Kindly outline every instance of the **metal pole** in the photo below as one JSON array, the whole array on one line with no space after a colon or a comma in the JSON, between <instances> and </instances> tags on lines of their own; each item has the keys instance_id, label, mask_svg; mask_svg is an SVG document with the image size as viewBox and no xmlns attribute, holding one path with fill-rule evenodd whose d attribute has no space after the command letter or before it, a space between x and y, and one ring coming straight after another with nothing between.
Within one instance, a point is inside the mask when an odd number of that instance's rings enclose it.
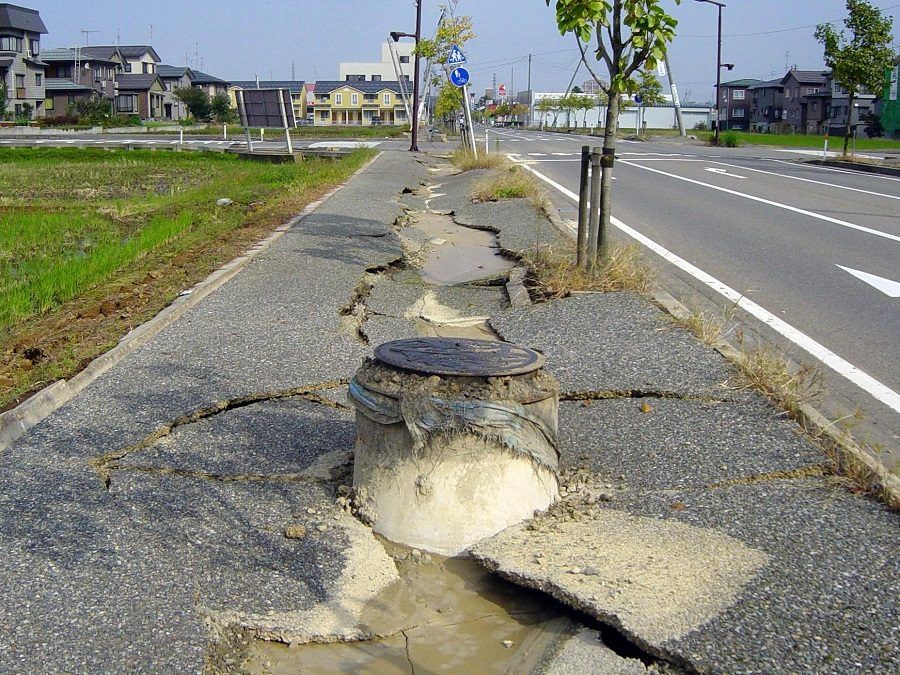
<instances>
[{"instance_id":1,"label":"metal pole","mask_svg":"<svg viewBox=\"0 0 900 675\"><path fill-rule=\"evenodd\" d=\"M417 51L421 37L422 7L422 0L416 0L416 12L417 12L415 37L416 51L414 55L415 60L414 75L415 80L413 90L413 120L412 137L410 151L415 152L419 151L417 143L418 139L419 104L420 86L420 57Z\"/></svg>"},{"instance_id":2,"label":"metal pole","mask_svg":"<svg viewBox=\"0 0 900 675\"><path fill-rule=\"evenodd\" d=\"M528 113L526 122L528 127L532 127L533 109L533 100L531 78L531 73L532 55L528 54L528 78L527 82L528 100Z\"/></svg>"},{"instance_id":3,"label":"metal pole","mask_svg":"<svg viewBox=\"0 0 900 675\"><path fill-rule=\"evenodd\" d=\"M279 98L280 111L286 137L286 144L288 153L293 154L292 142L291 141L284 100L284 90L277 90Z\"/></svg>"},{"instance_id":4,"label":"metal pole","mask_svg":"<svg viewBox=\"0 0 900 675\"><path fill-rule=\"evenodd\" d=\"M721 68L722 58L721 54L722 50L722 4L718 5L718 31L717 64L716 87L716 118L715 141L715 145L718 146L719 142L721 122L720 108L721 96Z\"/></svg>"},{"instance_id":5,"label":"metal pole","mask_svg":"<svg viewBox=\"0 0 900 675\"><path fill-rule=\"evenodd\" d=\"M589 215L588 202L589 179L591 160L590 146L584 145L581 150L579 201L577 238L577 267L584 269L587 263L587 244Z\"/></svg>"},{"instance_id":6,"label":"metal pole","mask_svg":"<svg viewBox=\"0 0 900 675\"><path fill-rule=\"evenodd\" d=\"M590 185L590 208L587 259L587 268L592 270L596 261L598 250L600 218L601 166L601 159L602 153L600 148L593 148L590 157L591 172Z\"/></svg>"},{"instance_id":7,"label":"metal pole","mask_svg":"<svg viewBox=\"0 0 900 675\"><path fill-rule=\"evenodd\" d=\"M464 106L466 122L468 129L468 134L473 154L477 159L477 151L471 112L467 85L462 86L462 92L464 99Z\"/></svg>"},{"instance_id":8,"label":"metal pole","mask_svg":"<svg viewBox=\"0 0 900 675\"><path fill-rule=\"evenodd\" d=\"M489 147L488 130L489 129L485 128L485 155L489 154Z\"/></svg>"},{"instance_id":9,"label":"metal pole","mask_svg":"<svg viewBox=\"0 0 900 675\"><path fill-rule=\"evenodd\" d=\"M248 151L252 154L253 150L252 140L248 124L243 94L243 90L237 90L237 98L239 113L239 115L244 126Z\"/></svg>"},{"instance_id":10,"label":"metal pole","mask_svg":"<svg viewBox=\"0 0 900 675\"><path fill-rule=\"evenodd\" d=\"M671 92L675 108L676 120L680 136L685 137L686 133L682 114L681 105L673 73L669 61L668 50L664 55L664 61L666 68L670 85Z\"/></svg>"}]
</instances>

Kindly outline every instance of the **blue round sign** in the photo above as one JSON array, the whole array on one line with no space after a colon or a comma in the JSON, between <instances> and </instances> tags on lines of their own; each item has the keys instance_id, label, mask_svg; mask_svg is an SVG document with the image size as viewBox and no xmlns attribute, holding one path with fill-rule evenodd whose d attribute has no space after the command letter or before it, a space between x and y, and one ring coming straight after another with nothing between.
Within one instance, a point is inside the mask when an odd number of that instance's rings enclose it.
<instances>
[{"instance_id":1,"label":"blue round sign","mask_svg":"<svg viewBox=\"0 0 900 675\"><path fill-rule=\"evenodd\" d=\"M463 87L469 82L470 76L468 70L462 67L456 67L450 73L450 80L452 84L458 87Z\"/></svg>"},{"instance_id":2,"label":"blue round sign","mask_svg":"<svg viewBox=\"0 0 900 675\"><path fill-rule=\"evenodd\" d=\"M641 105L643 103L643 99L641 95L635 95L634 100L638 105Z\"/></svg>"}]
</instances>

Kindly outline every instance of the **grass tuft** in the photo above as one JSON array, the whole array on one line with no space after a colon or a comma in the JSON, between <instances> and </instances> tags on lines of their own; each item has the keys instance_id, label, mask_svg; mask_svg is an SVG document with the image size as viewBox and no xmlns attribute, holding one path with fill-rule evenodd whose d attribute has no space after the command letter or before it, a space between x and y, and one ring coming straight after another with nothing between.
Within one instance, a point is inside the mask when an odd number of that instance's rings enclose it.
<instances>
[{"instance_id":1,"label":"grass tuft","mask_svg":"<svg viewBox=\"0 0 900 675\"><path fill-rule=\"evenodd\" d=\"M462 171L467 171L481 169L499 169L509 167L511 163L506 156L498 153L489 154L481 153L476 157L471 151L464 148L459 148L450 155L450 160L453 165Z\"/></svg>"},{"instance_id":2,"label":"grass tuft","mask_svg":"<svg viewBox=\"0 0 900 675\"><path fill-rule=\"evenodd\" d=\"M535 177L522 168L508 164L495 170L475 183L472 190L472 199L479 202L496 201L507 199L528 198L534 207L540 208L547 203L547 194Z\"/></svg>"},{"instance_id":3,"label":"grass tuft","mask_svg":"<svg viewBox=\"0 0 900 675\"><path fill-rule=\"evenodd\" d=\"M636 245L615 245L610 247L598 265L589 271L576 266L574 251L569 247L565 250L545 250L527 254L525 259L531 273L530 281L533 292L544 299L557 299L579 292L602 292L631 291L643 293L649 289L655 276L655 270L642 262L640 258L640 248Z\"/></svg>"},{"instance_id":4,"label":"grass tuft","mask_svg":"<svg viewBox=\"0 0 900 675\"><path fill-rule=\"evenodd\" d=\"M798 421L803 417L801 406L817 398L824 391L824 382L822 372L810 366L792 367L782 353L767 345L758 345L748 348L741 344L741 355L736 364L747 386L753 387Z\"/></svg>"}]
</instances>

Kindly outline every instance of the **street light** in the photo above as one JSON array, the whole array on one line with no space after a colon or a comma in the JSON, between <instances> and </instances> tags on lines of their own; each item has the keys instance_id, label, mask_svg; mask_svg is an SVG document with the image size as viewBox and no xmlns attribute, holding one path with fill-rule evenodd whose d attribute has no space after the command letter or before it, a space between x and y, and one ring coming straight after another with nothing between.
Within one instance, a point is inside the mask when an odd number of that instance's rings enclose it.
<instances>
[{"instance_id":1,"label":"street light","mask_svg":"<svg viewBox=\"0 0 900 675\"><path fill-rule=\"evenodd\" d=\"M721 69L726 66L730 72L734 67L734 64L722 64L722 10L726 5L715 0L694 0L698 2L716 5L718 9L718 36L717 59L716 92L716 116L715 145L719 145L720 123L720 105L721 95L720 91L721 85Z\"/></svg>"},{"instance_id":2,"label":"street light","mask_svg":"<svg viewBox=\"0 0 900 675\"><path fill-rule=\"evenodd\" d=\"M416 46L416 50L414 54L415 63L414 68L413 104L412 117L412 139L409 151L414 152L419 152L417 144L418 132L419 102L420 60L417 50L421 37L422 0L414 0L416 5L416 30L414 34L392 31L390 35L394 42L398 42L401 37L407 37L414 38Z\"/></svg>"}]
</instances>

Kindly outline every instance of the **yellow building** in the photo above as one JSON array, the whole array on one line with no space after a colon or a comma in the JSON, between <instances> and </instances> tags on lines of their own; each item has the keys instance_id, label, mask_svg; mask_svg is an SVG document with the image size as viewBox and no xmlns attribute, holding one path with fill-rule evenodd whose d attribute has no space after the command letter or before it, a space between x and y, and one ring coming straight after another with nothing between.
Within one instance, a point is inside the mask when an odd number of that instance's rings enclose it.
<instances>
[{"instance_id":1,"label":"yellow building","mask_svg":"<svg viewBox=\"0 0 900 675\"><path fill-rule=\"evenodd\" d=\"M347 125L351 126L390 125L400 125L408 123L408 117L399 83L395 81L320 81L315 83L314 122L315 126Z\"/></svg>"},{"instance_id":2,"label":"yellow building","mask_svg":"<svg viewBox=\"0 0 900 675\"><path fill-rule=\"evenodd\" d=\"M296 123L300 124L307 119L306 110L307 104L305 83L301 81L266 81L262 80L258 82L254 80L233 82L228 89L228 94L233 108L237 109L237 91L242 90L259 88L264 89L287 89L291 95Z\"/></svg>"}]
</instances>

